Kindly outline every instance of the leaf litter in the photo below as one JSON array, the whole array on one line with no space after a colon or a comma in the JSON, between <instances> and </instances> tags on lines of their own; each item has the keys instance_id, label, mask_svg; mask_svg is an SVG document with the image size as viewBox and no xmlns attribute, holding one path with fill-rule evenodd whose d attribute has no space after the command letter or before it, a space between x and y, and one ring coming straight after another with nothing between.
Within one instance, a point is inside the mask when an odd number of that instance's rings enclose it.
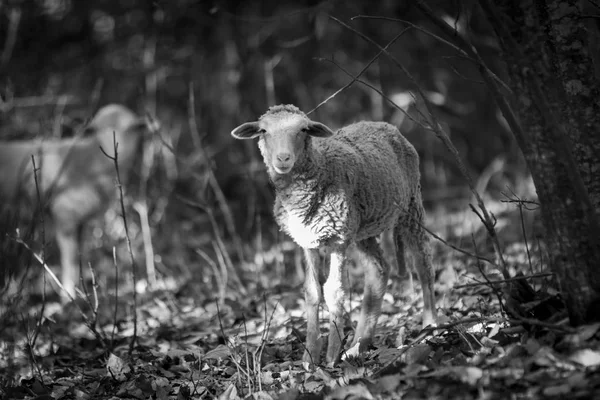
<instances>
[{"instance_id":1,"label":"leaf litter","mask_svg":"<svg viewBox=\"0 0 600 400\"><path fill-rule=\"evenodd\" d=\"M361 354L355 348L347 349L335 368L311 368L301 362L306 327L303 315L304 303L300 280L294 285L282 281L282 288L249 288L248 293L264 293L253 300L229 292L226 298L218 301L189 290L155 292L142 298L137 307L137 338L131 347L134 328L130 300L125 296L118 301L121 307L115 316L113 306L100 307L96 327L104 339L104 347L81 318L77 318L72 305L45 308L44 318L38 318L39 303L23 313L2 314L0 333L0 399L15 399L158 399L334 399L433 398L456 399L551 398L600 398L600 322L573 328L567 324L565 308L550 279L528 280L506 295L515 302L509 314L503 312L497 293L498 285L477 284L485 281L482 270L491 281L502 279L466 257L436 246L436 256L440 264L453 266L438 271L438 326L420 330L422 303L419 295L401 290L386 293L373 349ZM348 317L343 328L348 340L356 323L360 301L360 277L351 277L357 282L347 305ZM515 253L513 276L528 269L520 250ZM326 341L327 309L322 309L322 337Z\"/></svg>"}]
</instances>

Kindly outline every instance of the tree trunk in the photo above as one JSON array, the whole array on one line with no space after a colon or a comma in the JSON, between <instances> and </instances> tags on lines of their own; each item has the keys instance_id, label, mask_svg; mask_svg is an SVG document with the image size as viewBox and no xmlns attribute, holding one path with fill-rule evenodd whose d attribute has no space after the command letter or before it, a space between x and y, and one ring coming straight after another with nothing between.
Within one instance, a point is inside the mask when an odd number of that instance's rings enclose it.
<instances>
[{"instance_id":1,"label":"tree trunk","mask_svg":"<svg viewBox=\"0 0 600 400\"><path fill-rule=\"evenodd\" d=\"M541 205L552 269L557 276L568 310L571 323L575 325L600 320L600 313L596 307L600 306L600 230L599 225L600 195L600 109L599 66L595 62L599 34L597 22L592 16L600 11L589 12L587 1L533 0L508 0L498 1L482 0L481 4L499 39L508 70L514 104L525 134L519 142L533 177ZM589 18L583 15L584 10L588 12Z\"/></svg>"}]
</instances>

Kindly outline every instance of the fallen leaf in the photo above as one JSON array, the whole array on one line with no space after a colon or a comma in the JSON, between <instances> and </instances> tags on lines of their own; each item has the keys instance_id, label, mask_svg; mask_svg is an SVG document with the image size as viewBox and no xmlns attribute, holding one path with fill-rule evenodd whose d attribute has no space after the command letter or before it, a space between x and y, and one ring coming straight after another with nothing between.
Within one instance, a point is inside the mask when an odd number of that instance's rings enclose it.
<instances>
[{"instance_id":1,"label":"fallen leaf","mask_svg":"<svg viewBox=\"0 0 600 400\"><path fill-rule=\"evenodd\" d=\"M432 349L429 345L425 344L419 344L409 348L401 357L400 359L407 364L423 364L427 359L431 353Z\"/></svg>"},{"instance_id":2,"label":"fallen leaf","mask_svg":"<svg viewBox=\"0 0 600 400\"><path fill-rule=\"evenodd\" d=\"M119 357L112 353L111 353L107 362L106 368L108 376L113 377L118 381L123 382L127 380L127 374L131 373L131 369L129 365L123 360Z\"/></svg>"},{"instance_id":3,"label":"fallen leaf","mask_svg":"<svg viewBox=\"0 0 600 400\"><path fill-rule=\"evenodd\" d=\"M273 397L266 392L264 391L260 391L252 394L251 398L257 400L273 400Z\"/></svg>"},{"instance_id":4,"label":"fallen leaf","mask_svg":"<svg viewBox=\"0 0 600 400\"><path fill-rule=\"evenodd\" d=\"M563 340L566 344L567 343L572 346L581 346L585 342L594 336L600 329L600 322L591 324L585 325L578 327L577 332L572 334L566 335Z\"/></svg>"},{"instance_id":5,"label":"fallen leaf","mask_svg":"<svg viewBox=\"0 0 600 400\"><path fill-rule=\"evenodd\" d=\"M284 393L280 393L278 399L281 400L296 400L300 395L300 391L296 388L292 388Z\"/></svg>"},{"instance_id":6,"label":"fallen leaf","mask_svg":"<svg viewBox=\"0 0 600 400\"><path fill-rule=\"evenodd\" d=\"M225 345L220 345L215 348L209 351L205 354L203 358L206 359L224 359L228 358L231 353L230 352L229 348Z\"/></svg>"},{"instance_id":7,"label":"fallen leaf","mask_svg":"<svg viewBox=\"0 0 600 400\"><path fill-rule=\"evenodd\" d=\"M595 366L600 364L600 352L589 349L583 349L576 351L569 356L569 359L574 362L578 363L586 367L590 367Z\"/></svg>"},{"instance_id":8,"label":"fallen leaf","mask_svg":"<svg viewBox=\"0 0 600 400\"><path fill-rule=\"evenodd\" d=\"M236 387L234 383L230 383L226 390L217 398L220 400L235 400L240 399L239 395L238 395Z\"/></svg>"},{"instance_id":9,"label":"fallen leaf","mask_svg":"<svg viewBox=\"0 0 600 400\"><path fill-rule=\"evenodd\" d=\"M563 396L569 394L571 391L571 386L567 384L561 384L563 385L549 386L544 388L543 390L543 394L547 396Z\"/></svg>"},{"instance_id":10,"label":"fallen leaf","mask_svg":"<svg viewBox=\"0 0 600 400\"><path fill-rule=\"evenodd\" d=\"M402 375L398 374L388 375L382 377L377 381L377 385L378 385L382 393L395 393L397 388L400 384Z\"/></svg>"},{"instance_id":11,"label":"fallen leaf","mask_svg":"<svg viewBox=\"0 0 600 400\"><path fill-rule=\"evenodd\" d=\"M329 395L325 397L325 399L338 400L347 400L360 399L369 400L374 399L373 395L372 395L364 384L354 384L352 385L344 386L339 388L335 390Z\"/></svg>"}]
</instances>

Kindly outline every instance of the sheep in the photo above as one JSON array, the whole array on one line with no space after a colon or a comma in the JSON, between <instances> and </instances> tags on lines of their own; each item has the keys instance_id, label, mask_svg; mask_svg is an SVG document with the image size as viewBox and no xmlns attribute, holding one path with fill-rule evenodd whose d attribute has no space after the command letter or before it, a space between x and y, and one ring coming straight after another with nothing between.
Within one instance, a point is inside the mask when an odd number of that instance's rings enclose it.
<instances>
[{"instance_id":1,"label":"sheep","mask_svg":"<svg viewBox=\"0 0 600 400\"><path fill-rule=\"evenodd\" d=\"M115 193L115 168L113 160L102 153L101 148L109 155L114 155L113 131L117 144L119 168L125 174L138 156L142 137L147 130L147 123L123 105L111 104L101 108L86 127L83 135L64 139L0 141L0 206L5 210L18 205L25 201L34 209L38 198L31 157L35 157L38 185L43 207L51 218L56 241L60 252L61 280L64 290L74 297L76 284L79 278L79 255L82 230L86 222L105 211ZM69 295L61 290L62 301L68 301Z\"/></svg>"},{"instance_id":2,"label":"sheep","mask_svg":"<svg viewBox=\"0 0 600 400\"><path fill-rule=\"evenodd\" d=\"M318 364L320 359L318 308L323 296L330 313L330 326L326 359L327 365L333 366L339 359L342 344L343 304L346 293L346 274L345 265L349 248L355 246L364 264L365 282L361 312L351 348L357 344L360 352L367 350L372 342L390 270L376 237L389 228L393 230L399 267L404 270L404 247L408 247L414 254L417 273L423 289L424 306L422 326L434 325L436 320L435 298L433 289L434 277L429 239L422 226L424 214L420 190L419 158L417 152L395 126L382 122L358 122L340 129L336 134L324 124L311 120L294 105L280 105L272 107L255 122L244 123L230 132L235 139L259 139L258 144L276 195L274 210L276 222L304 251L306 261L305 296L307 319L307 334L305 351L302 359L307 365ZM322 288L319 283L319 272L322 267L320 249L328 255L329 275Z\"/></svg>"}]
</instances>

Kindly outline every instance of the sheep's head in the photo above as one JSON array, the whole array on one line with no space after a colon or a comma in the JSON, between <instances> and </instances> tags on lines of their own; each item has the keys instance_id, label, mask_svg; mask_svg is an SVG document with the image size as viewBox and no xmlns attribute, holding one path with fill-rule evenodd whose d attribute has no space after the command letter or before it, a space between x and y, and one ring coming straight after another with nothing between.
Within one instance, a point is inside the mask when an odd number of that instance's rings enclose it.
<instances>
[{"instance_id":1,"label":"sheep's head","mask_svg":"<svg viewBox=\"0 0 600 400\"><path fill-rule=\"evenodd\" d=\"M301 111L297 107L290 105L273 106L255 122L244 123L236 128L231 132L232 136L237 139L248 139L259 138L259 146L265 162L270 170L274 170L277 174L287 174L292 170L297 160L301 158L306 148L307 141L312 137L330 137L334 132L322 123L312 121Z\"/></svg>"},{"instance_id":2,"label":"sheep's head","mask_svg":"<svg viewBox=\"0 0 600 400\"><path fill-rule=\"evenodd\" d=\"M88 125L88 129L94 129L98 130L103 129L110 129L116 131L123 131L133 126L144 125L145 123L144 119L138 117L135 113L124 106L117 104L110 104L101 108L100 108Z\"/></svg>"},{"instance_id":3,"label":"sheep's head","mask_svg":"<svg viewBox=\"0 0 600 400\"><path fill-rule=\"evenodd\" d=\"M99 109L93 118L85 128L85 135L98 135L102 147L106 150L112 148L114 143L113 132L117 137L117 142L125 142L123 141L135 142L139 140L143 134L150 131L148 124L145 118L140 118L132 111L126 107L118 104L110 104Z\"/></svg>"}]
</instances>

